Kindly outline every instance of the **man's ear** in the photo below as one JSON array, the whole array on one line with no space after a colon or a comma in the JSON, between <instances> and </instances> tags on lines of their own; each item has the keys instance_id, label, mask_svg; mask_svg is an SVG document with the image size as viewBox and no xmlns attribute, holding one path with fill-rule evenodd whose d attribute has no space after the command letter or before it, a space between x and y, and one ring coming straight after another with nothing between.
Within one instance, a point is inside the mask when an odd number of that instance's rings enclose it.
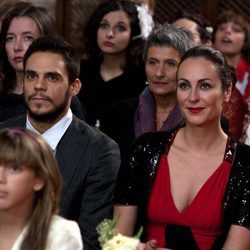
<instances>
[{"instance_id":1,"label":"man's ear","mask_svg":"<svg viewBox=\"0 0 250 250\"><path fill-rule=\"evenodd\" d=\"M70 86L70 94L71 96L75 96L79 93L82 86L80 79L76 78L72 84Z\"/></svg>"},{"instance_id":2,"label":"man's ear","mask_svg":"<svg viewBox=\"0 0 250 250\"><path fill-rule=\"evenodd\" d=\"M224 102L225 100L225 102L229 102L230 97L231 97L233 85L234 84L230 83L227 90L226 89L225 98Z\"/></svg>"}]
</instances>

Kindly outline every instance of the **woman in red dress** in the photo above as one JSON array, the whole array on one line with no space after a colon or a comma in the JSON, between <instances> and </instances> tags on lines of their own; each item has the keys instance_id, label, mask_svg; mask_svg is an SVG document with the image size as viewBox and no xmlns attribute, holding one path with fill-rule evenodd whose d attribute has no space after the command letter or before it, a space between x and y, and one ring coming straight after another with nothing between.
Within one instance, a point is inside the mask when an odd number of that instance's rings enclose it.
<instances>
[{"instance_id":1,"label":"woman in red dress","mask_svg":"<svg viewBox=\"0 0 250 250\"><path fill-rule=\"evenodd\" d=\"M186 120L186 126L169 132L147 133L138 138L131 147L127 162L123 163L117 183L115 215L120 214L117 228L121 233L132 235L137 225L143 224L144 229L143 240L148 242L145 249L225 249L250 249L250 187L249 183L250 175L250 147L240 143L224 132L221 127L220 119L224 103L229 101L233 85L236 80L234 69L227 62L221 52L210 47L200 47L191 48L185 53L180 62L177 73L177 98L179 106Z\"/></svg>"}]
</instances>

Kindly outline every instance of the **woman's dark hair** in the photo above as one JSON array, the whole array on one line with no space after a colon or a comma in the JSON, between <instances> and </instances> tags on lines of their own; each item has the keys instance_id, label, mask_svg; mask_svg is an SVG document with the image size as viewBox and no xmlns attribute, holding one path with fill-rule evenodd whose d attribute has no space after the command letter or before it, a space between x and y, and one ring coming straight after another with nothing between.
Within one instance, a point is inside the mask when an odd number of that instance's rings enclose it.
<instances>
[{"instance_id":1,"label":"woman's dark hair","mask_svg":"<svg viewBox=\"0 0 250 250\"><path fill-rule=\"evenodd\" d=\"M215 35L219 26L222 24L230 22L232 22L238 25L243 29L245 36L245 38L243 46L241 52L243 57L249 62L250 62L250 31L249 22L240 14L231 10L226 10L220 14L216 20L213 30L213 40L214 42Z\"/></svg>"},{"instance_id":2,"label":"woman's dark hair","mask_svg":"<svg viewBox=\"0 0 250 250\"><path fill-rule=\"evenodd\" d=\"M121 10L125 12L128 16L130 20L131 24L131 36L129 44L126 50L126 65L135 64L139 64L142 62L142 58L143 40L139 37L141 33L136 5L135 3L129 1L123 0L110 0L104 2L97 6L97 7L92 14L87 22L83 31L83 40L84 54L89 61L96 62L101 62L103 58L101 51L97 43L97 31L99 27L101 21L104 16L108 13Z\"/></svg>"},{"instance_id":3,"label":"woman's dark hair","mask_svg":"<svg viewBox=\"0 0 250 250\"><path fill-rule=\"evenodd\" d=\"M178 68L179 68L182 63L186 60L190 58L199 58L197 57L204 58L212 62L217 68L222 84L222 89L226 91L229 87L230 83L232 83L234 89L237 80L236 75L236 73L234 67L228 64L227 60L223 54L218 50L212 47L208 46L196 46L196 47L189 49L182 57L179 64ZM178 70L177 71L177 76L178 74Z\"/></svg>"},{"instance_id":4,"label":"woman's dark hair","mask_svg":"<svg viewBox=\"0 0 250 250\"><path fill-rule=\"evenodd\" d=\"M8 61L7 54L5 47L6 38L9 27L13 19L19 17L29 17L35 21L39 29L41 36L51 35L56 33L55 23L52 17L50 16L45 8L35 6L30 3L20 2L13 7L10 11L6 13L2 22L2 26L0 36L0 56L1 54L0 61L0 90L8 91L14 88L16 84L16 76L15 71Z\"/></svg>"},{"instance_id":5,"label":"woman's dark hair","mask_svg":"<svg viewBox=\"0 0 250 250\"><path fill-rule=\"evenodd\" d=\"M211 41L212 41L212 30L211 26L209 22L203 15L196 13L189 12L184 10L184 11L178 11L175 17L172 21L172 23L178 20L183 18L187 19L196 23L197 27L197 31L199 34L201 42L205 44L206 42Z\"/></svg>"}]
</instances>

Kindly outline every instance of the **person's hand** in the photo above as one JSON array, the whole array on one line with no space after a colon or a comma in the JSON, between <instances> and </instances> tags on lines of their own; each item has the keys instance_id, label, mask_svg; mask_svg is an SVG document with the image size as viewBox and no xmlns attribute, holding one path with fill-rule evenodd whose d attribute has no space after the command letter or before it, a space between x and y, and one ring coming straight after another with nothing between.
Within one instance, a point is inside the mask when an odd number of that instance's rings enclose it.
<instances>
[{"instance_id":1,"label":"person's hand","mask_svg":"<svg viewBox=\"0 0 250 250\"><path fill-rule=\"evenodd\" d=\"M156 240L152 240L150 241L149 241L145 243L140 243L138 247L137 246L137 250L154 250L158 249L156 247Z\"/></svg>"}]
</instances>

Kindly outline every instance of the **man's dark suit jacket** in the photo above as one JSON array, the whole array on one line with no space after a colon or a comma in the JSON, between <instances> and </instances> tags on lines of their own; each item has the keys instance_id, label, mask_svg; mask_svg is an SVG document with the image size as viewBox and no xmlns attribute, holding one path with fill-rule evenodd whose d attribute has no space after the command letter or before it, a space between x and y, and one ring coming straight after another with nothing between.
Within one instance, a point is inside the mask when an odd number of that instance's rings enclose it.
<instances>
[{"instance_id":1,"label":"man's dark suit jacket","mask_svg":"<svg viewBox=\"0 0 250 250\"><path fill-rule=\"evenodd\" d=\"M63 191L60 209L61 215L69 219L77 221L80 227L84 245L84 250L100 249L97 239L96 226L101 220L108 217L112 217L113 193L120 164L120 154L117 144L107 136L96 129L88 125L83 121L73 116L73 120L57 146L56 157L58 161L63 180ZM7 127L26 127L26 116L22 115L0 124L0 128Z\"/></svg>"}]
</instances>

